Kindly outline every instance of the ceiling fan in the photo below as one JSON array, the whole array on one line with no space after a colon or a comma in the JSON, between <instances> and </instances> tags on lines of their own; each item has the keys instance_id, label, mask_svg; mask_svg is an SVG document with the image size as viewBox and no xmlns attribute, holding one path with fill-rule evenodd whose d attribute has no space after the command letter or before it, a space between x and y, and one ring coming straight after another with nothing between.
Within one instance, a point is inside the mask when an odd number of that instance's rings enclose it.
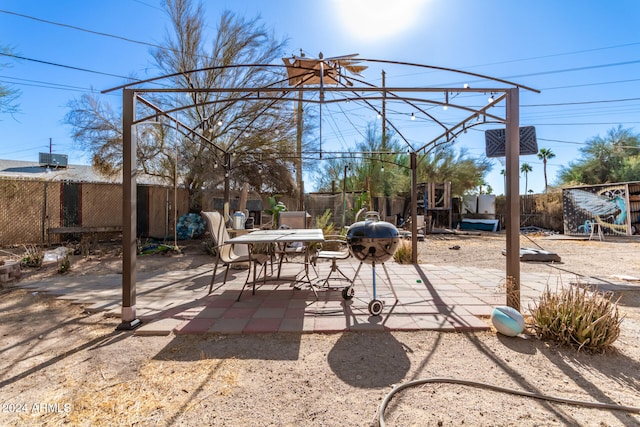
<instances>
[{"instance_id":1,"label":"ceiling fan","mask_svg":"<svg viewBox=\"0 0 640 427\"><path fill-rule=\"evenodd\" d=\"M367 66L358 65L360 61L354 58L358 56L358 53L324 58L323 54L320 52L317 58L309 57L302 53L299 55L294 55L289 58L282 58L286 65L289 78L289 84L293 86L308 85L320 85L321 89L321 97L323 97L322 88L325 84L345 85L352 86L353 84L348 78L343 71L343 69L354 75L360 75L362 71L366 70Z\"/></svg>"},{"instance_id":2,"label":"ceiling fan","mask_svg":"<svg viewBox=\"0 0 640 427\"><path fill-rule=\"evenodd\" d=\"M353 86L353 82L346 76L343 70L355 75L360 75L368 66L359 65L360 60L355 59L359 54L350 54L325 58L321 51L317 58L308 57L301 51L300 55L293 55L289 58L282 58L286 66L290 85L293 86L319 85L319 130L320 158L322 158L322 106L324 99L324 84L343 86ZM302 97L301 93L300 102Z\"/></svg>"}]
</instances>

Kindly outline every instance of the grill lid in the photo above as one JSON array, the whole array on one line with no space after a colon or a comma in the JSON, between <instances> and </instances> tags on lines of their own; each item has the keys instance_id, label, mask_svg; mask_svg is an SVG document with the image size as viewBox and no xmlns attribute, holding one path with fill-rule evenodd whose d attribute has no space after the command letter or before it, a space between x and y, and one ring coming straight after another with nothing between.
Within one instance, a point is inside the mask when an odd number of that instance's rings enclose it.
<instances>
[{"instance_id":1,"label":"grill lid","mask_svg":"<svg viewBox=\"0 0 640 427\"><path fill-rule=\"evenodd\" d=\"M393 257L399 243L399 233L397 229L393 224L380 220L378 212L367 212L364 221L357 222L351 225L347 232L347 242L351 253L355 258L368 263L372 263L376 262L381 263Z\"/></svg>"}]
</instances>

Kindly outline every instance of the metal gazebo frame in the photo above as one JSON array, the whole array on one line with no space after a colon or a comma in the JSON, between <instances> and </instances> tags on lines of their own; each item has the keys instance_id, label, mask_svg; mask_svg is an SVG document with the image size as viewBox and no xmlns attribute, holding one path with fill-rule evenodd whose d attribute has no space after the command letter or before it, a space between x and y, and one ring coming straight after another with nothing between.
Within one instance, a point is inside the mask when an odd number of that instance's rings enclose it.
<instances>
[{"instance_id":1,"label":"metal gazebo frame","mask_svg":"<svg viewBox=\"0 0 640 427\"><path fill-rule=\"evenodd\" d=\"M293 65L255 64L235 65L194 70L131 83L107 90L103 93L122 89L123 153L123 267L121 322L118 329L133 329L141 324L136 313L136 235L136 178L137 170L135 126L160 116L166 117L184 130L194 134L217 150L226 158L230 153L169 114L198 106L196 103L171 109L162 109L144 98L144 94L179 93L244 93L243 101L271 99L275 102L296 100L287 96L299 96L304 92L320 92L320 101L305 100L305 102L323 102L325 92L348 93L353 96L342 101L363 99L359 94L379 93L379 97L368 97L365 101L378 100L386 101L390 96L410 104L420 102L456 108L467 111L470 115L453 126L447 126L429 114L430 118L445 129L440 135L420 147L410 147L412 236L417 236L417 182L418 152L437 146L439 139L449 141L472 126L488 123L487 118L491 118L491 123L501 123L506 125L506 200L508 215L506 219L506 267L507 305L520 310L519 217L519 157L520 153L519 118L519 88L538 93L538 90L508 81L479 74L454 69L403 62L368 59L357 59L364 62L412 66L473 76L502 84L506 87L404 87L379 87L368 84L354 86L352 82L342 87L333 87L322 84L323 77L331 78L331 85L335 82L336 65L319 58L321 65L302 69L309 79L320 78L320 87L306 87L301 84L289 89L281 87L265 87L185 88L135 88L139 85L181 75L215 69L259 66L264 67L277 67L289 69ZM453 104L449 95L462 93L496 94L495 98L481 108L475 108ZM405 97L398 95L408 93L437 93L445 95L446 101ZM154 111L154 115L140 118L135 114L138 101ZM488 112L503 100L506 104L504 117ZM417 238L412 238L412 263L417 265ZM225 191L225 206L229 202L226 182ZM384 129L388 120L383 116ZM298 69L296 76L302 75ZM302 189L302 182L297 185Z\"/></svg>"}]
</instances>

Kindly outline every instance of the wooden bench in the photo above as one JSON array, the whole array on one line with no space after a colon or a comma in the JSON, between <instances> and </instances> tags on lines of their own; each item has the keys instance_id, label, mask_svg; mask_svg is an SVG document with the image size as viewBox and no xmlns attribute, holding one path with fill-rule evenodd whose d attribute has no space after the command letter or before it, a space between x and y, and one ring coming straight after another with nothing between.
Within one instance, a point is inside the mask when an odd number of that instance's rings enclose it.
<instances>
[{"instance_id":1,"label":"wooden bench","mask_svg":"<svg viewBox=\"0 0 640 427\"><path fill-rule=\"evenodd\" d=\"M100 226L92 227L72 226L67 227L52 227L48 228L49 243L50 245L50 236L53 235L78 234L84 236L89 236L91 244L95 246L98 242L98 235L102 233L122 233L123 227L121 226Z\"/></svg>"}]
</instances>

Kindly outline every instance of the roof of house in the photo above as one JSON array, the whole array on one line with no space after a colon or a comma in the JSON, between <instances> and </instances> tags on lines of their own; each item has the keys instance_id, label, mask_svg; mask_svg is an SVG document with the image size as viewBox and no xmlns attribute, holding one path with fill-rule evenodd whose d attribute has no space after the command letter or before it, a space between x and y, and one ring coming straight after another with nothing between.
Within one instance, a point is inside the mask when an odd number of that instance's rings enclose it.
<instances>
[{"instance_id":1,"label":"roof of house","mask_svg":"<svg viewBox=\"0 0 640 427\"><path fill-rule=\"evenodd\" d=\"M0 178L10 178L36 180L101 183L122 184L122 174L118 174L114 176L109 176L101 174L91 166L83 165L68 165L68 167L63 167L55 168L43 166L36 162L0 159ZM139 173L137 176L137 183L144 185L168 185L168 183L156 177Z\"/></svg>"}]
</instances>

